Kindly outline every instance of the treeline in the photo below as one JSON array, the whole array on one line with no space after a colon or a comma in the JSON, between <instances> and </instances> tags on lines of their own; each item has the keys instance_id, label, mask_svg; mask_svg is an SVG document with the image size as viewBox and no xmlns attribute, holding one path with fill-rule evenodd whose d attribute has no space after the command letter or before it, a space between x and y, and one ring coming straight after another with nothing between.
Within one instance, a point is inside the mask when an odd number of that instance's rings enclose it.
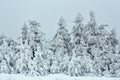
<instances>
[{"instance_id":1,"label":"treeline","mask_svg":"<svg viewBox=\"0 0 120 80\"><path fill-rule=\"evenodd\" d=\"M24 24L22 28L21 36L16 40L13 40L3 35L0 36L0 73L16 74L35 75L39 75L56 74L58 73L73 76L105 76L116 77L120 77L120 46L118 41L116 37L116 33L114 29L110 32L106 31L105 27L110 27L107 25L97 25L96 23L95 16L93 11L91 11L90 14L90 18L88 23L84 25L84 19L79 12L75 18L73 28L71 32L69 32L66 28L66 24L65 20L61 17L58 23L58 28L56 32L56 33L52 39L48 40L45 39L45 33L42 32L41 29L40 23L36 22L35 20L31 21L31 20Z\"/></svg>"}]
</instances>

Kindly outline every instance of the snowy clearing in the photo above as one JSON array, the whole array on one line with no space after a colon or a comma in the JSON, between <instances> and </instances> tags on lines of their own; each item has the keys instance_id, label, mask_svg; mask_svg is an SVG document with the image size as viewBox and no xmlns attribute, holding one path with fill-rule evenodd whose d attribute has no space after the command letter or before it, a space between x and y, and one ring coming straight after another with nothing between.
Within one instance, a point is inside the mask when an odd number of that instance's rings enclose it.
<instances>
[{"instance_id":1,"label":"snowy clearing","mask_svg":"<svg viewBox=\"0 0 120 80\"><path fill-rule=\"evenodd\" d=\"M71 77L61 74L54 74L46 76L33 76L35 77L21 75L17 74L18 75L14 74L10 75L12 74L0 74L0 80L120 80L120 78L114 78L100 77Z\"/></svg>"}]
</instances>

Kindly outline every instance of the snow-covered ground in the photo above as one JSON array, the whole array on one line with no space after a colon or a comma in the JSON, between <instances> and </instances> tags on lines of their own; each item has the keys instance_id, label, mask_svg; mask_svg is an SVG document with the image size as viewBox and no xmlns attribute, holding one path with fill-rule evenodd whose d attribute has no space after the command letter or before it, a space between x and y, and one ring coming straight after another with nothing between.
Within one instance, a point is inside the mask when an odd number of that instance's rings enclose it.
<instances>
[{"instance_id":1,"label":"snow-covered ground","mask_svg":"<svg viewBox=\"0 0 120 80\"><path fill-rule=\"evenodd\" d=\"M72 77L61 74L54 74L46 76L38 76L40 77L36 76L33 77L21 75L11 74L13 75L7 74L0 74L0 80L120 80L120 78L114 78L100 77Z\"/></svg>"}]
</instances>

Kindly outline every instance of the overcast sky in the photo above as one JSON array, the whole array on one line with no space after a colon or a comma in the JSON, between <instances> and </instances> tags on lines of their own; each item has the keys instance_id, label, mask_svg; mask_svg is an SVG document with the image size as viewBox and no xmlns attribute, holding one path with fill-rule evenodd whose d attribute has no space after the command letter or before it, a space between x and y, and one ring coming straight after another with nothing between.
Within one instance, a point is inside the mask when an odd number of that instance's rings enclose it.
<instances>
[{"instance_id":1,"label":"overcast sky","mask_svg":"<svg viewBox=\"0 0 120 80\"><path fill-rule=\"evenodd\" d=\"M109 28L109 29L116 28L118 35L120 30L120 0L0 0L0 34L4 33L6 35L10 37L15 38L19 37L21 32L21 27L23 26L24 22L26 22L31 19L32 20L38 20L36 21L40 22L42 31L46 33L49 38L53 37L54 33L55 34L57 27L58 29L57 23L60 17L63 16L66 20L67 24L67 28L71 29L73 25L73 21L77 13L78 12L82 14L82 15L85 19L85 21L88 21L89 19L89 13L92 9L95 13L97 22L98 25L102 24L106 24L110 25ZM119 35L118 36L120 37Z\"/></svg>"}]
</instances>

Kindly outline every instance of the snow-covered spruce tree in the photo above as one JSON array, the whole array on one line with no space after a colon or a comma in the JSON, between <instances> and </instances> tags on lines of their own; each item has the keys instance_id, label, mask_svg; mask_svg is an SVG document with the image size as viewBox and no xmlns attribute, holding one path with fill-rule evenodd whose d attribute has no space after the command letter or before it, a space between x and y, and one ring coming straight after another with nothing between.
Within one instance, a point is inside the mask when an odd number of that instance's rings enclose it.
<instances>
[{"instance_id":1,"label":"snow-covered spruce tree","mask_svg":"<svg viewBox=\"0 0 120 80\"><path fill-rule=\"evenodd\" d=\"M76 49L75 47L75 51L73 48L74 52L74 54L81 55L78 57L77 55L79 63L80 66L78 67L81 67L77 69L81 71L78 71L76 75L93 75L90 73L93 73L92 69L94 60L94 56L97 54L94 52L94 50L97 45L97 36L96 38L97 34L97 26L94 13L92 10L90 13L90 20L87 25L83 25L82 20L82 18L80 18L81 22L77 23L79 26L78 25L79 29L79 36L80 38L75 37L80 40L79 44L75 45Z\"/></svg>"},{"instance_id":2,"label":"snow-covered spruce tree","mask_svg":"<svg viewBox=\"0 0 120 80\"><path fill-rule=\"evenodd\" d=\"M44 40L43 36L44 34L45 33L41 32L40 27L40 23L39 23L35 21L29 21L30 28L29 35L30 42L29 43L30 47L32 51L32 55L31 59L34 59L36 52L34 52L38 50L36 49L40 47L42 51L43 45L43 40L44 42L43 38Z\"/></svg>"},{"instance_id":3,"label":"snow-covered spruce tree","mask_svg":"<svg viewBox=\"0 0 120 80\"><path fill-rule=\"evenodd\" d=\"M106 43L106 39L108 35L108 33L105 29L105 27L108 25L100 25L99 27L98 25L97 32L98 30L96 37L96 43L94 47L91 47L93 48L87 51L90 52L94 55L94 58L92 70L93 74L95 74L97 76L102 76L104 71L104 67L102 61L103 63L104 58L103 60L103 56L105 56L106 52L106 45L107 47Z\"/></svg>"},{"instance_id":4,"label":"snow-covered spruce tree","mask_svg":"<svg viewBox=\"0 0 120 80\"><path fill-rule=\"evenodd\" d=\"M87 71L89 71L89 75L101 76L105 76L105 75L109 74L109 67L108 65L110 64L110 60L113 59L109 57L111 52L112 53L114 53L109 51L111 50L107 50L111 48L111 46L110 46L106 43L110 41L107 39L109 37L109 33L106 31L104 27L107 25L105 25L97 26L94 13L93 11L91 12L90 13L90 20L87 26L85 26L89 29L86 29L85 34L86 36L87 34L87 38L86 41L88 45L87 52L88 53L90 58L90 62L88 62L89 66L89 70Z\"/></svg>"},{"instance_id":5,"label":"snow-covered spruce tree","mask_svg":"<svg viewBox=\"0 0 120 80\"><path fill-rule=\"evenodd\" d=\"M29 42L30 41L29 36L29 28L27 24L25 23L24 22L23 28L20 30L22 30L21 35L22 33L21 37L18 38L19 47L18 45L18 47L20 51L17 56L18 58L16 66L15 70L16 68L16 73L20 73L24 74L22 73L27 74L29 71L28 63L31 62L31 57L32 53L30 53L30 49Z\"/></svg>"},{"instance_id":6,"label":"snow-covered spruce tree","mask_svg":"<svg viewBox=\"0 0 120 80\"><path fill-rule=\"evenodd\" d=\"M16 42L9 38L3 35L0 37L0 44L1 42L0 49L0 72L5 73L14 73L15 69L16 59L17 50L16 45L17 45Z\"/></svg>"},{"instance_id":7,"label":"snow-covered spruce tree","mask_svg":"<svg viewBox=\"0 0 120 80\"><path fill-rule=\"evenodd\" d=\"M46 61L47 63L47 55L45 51L45 47L44 44L45 46L45 41L44 34L40 29L40 24L38 22L34 21L30 21L29 26L30 24L30 36L29 34L30 38L30 47L32 54L31 60L32 59L34 64L30 64L32 65L36 64L36 66L32 68L33 72L35 68L35 71L41 75L43 75L47 74L48 67Z\"/></svg>"},{"instance_id":8,"label":"snow-covered spruce tree","mask_svg":"<svg viewBox=\"0 0 120 80\"><path fill-rule=\"evenodd\" d=\"M73 40L74 42L73 41L74 47L75 47L80 45L82 41L82 39L81 39L83 36L84 28L83 19L80 13L78 13L76 18L75 19L74 24L75 22L75 26L73 26L72 32L73 36Z\"/></svg>"},{"instance_id":9,"label":"snow-covered spruce tree","mask_svg":"<svg viewBox=\"0 0 120 80\"><path fill-rule=\"evenodd\" d=\"M109 72L109 76L113 76L116 77L120 76L120 68L119 70L120 65L119 58L119 54L117 54L116 49L116 48L118 45L118 41L116 37L116 32L113 28L113 30L111 30L111 32L107 38L106 44L109 46L105 49L107 49L106 53L107 51L108 53L107 57L109 58L109 62L107 64L107 71Z\"/></svg>"},{"instance_id":10,"label":"snow-covered spruce tree","mask_svg":"<svg viewBox=\"0 0 120 80\"><path fill-rule=\"evenodd\" d=\"M9 60L5 58L7 57L8 59L9 57L8 55L9 51L8 53L6 46L7 48L7 43L6 45L4 36L1 36L0 39L1 43L0 48L0 73L10 73L10 71Z\"/></svg>"},{"instance_id":11,"label":"snow-covered spruce tree","mask_svg":"<svg viewBox=\"0 0 120 80\"><path fill-rule=\"evenodd\" d=\"M16 69L18 73L23 73L32 75L36 74L37 75L42 75L46 74L46 72L44 72L48 70L45 70L44 66L45 65L40 66L43 62L44 64L45 56L44 45L43 47L44 43L44 34L45 33L41 32L40 28L40 24L38 22L34 21L29 21L29 23L27 26L26 23L22 29L23 31L22 30L22 35L19 39L20 43L20 50L18 62L17 67Z\"/></svg>"},{"instance_id":12,"label":"snow-covered spruce tree","mask_svg":"<svg viewBox=\"0 0 120 80\"><path fill-rule=\"evenodd\" d=\"M50 64L51 62L51 66L50 71L52 73L67 73L68 69L68 63L71 58L72 54L71 48L71 44L70 39L71 41L70 34L69 35L68 31L65 27L66 25L65 20L61 17L58 23L59 28L58 28L57 32L54 37L52 41L51 40L51 45L50 50L52 51L52 55L53 55Z\"/></svg>"},{"instance_id":13,"label":"snow-covered spruce tree","mask_svg":"<svg viewBox=\"0 0 120 80\"><path fill-rule=\"evenodd\" d=\"M94 13L92 10L90 13L90 20L86 26L85 25L83 38L85 45L86 43L85 48L85 57L86 61L85 61L87 66L86 67L86 74L84 75L97 75L95 76L101 75L101 70L98 69L101 69L97 67L100 67L97 65L101 65L100 62L100 56L103 51L102 50L103 46L104 48L104 43L106 40L106 38L107 34L103 32L105 32L105 31L103 27L105 26L100 26L100 28L98 27L96 22Z\"/></svg>"},{"instance_id":14,"label":"snow-covered spruce tree","mask_svg":"<svg viewBox=\"0 0 120 80\"><path fill-rule=\"evenodd\" d=\"M115 57L117 56L116 51L116 46L118 43L118 42L115 36L116 36L115 32L113 31L110 33L109 33L103 28L107 25L101 25L99 28L97 25L95 19L94 13L92 12L90 12L90 20L88 25L87 26L88 29L85 32L85 36L87 33L87 38L86 40L88 41L86 41L88 45L87 52L88 53L90 57L90 61L88 62L89 66L89 75L104 76L114 76L111 74L111 70L115 69L114 68L110 66L115 63L115 61L119 58Z\"/></svg>"},{"instance_id":15,"label":"snow-covered spruce tree","mask_svg":"<svg viewBox=\"0 0 120 80\"><path fill-rule=\"evenodd\" d=\"M99 28L99 33L97 43L98 43L98 47L96 51L98 51L96 52L95 51L94 49L94 51L95 53L97 53L94 58L95 58L94 64L93 67L94 71L99 75L104 76L116 76L116 75L113 70L115 70L115 66L113 68L113 64L115 65L115 63L120 64L116 61L119 60L117 56L119 55L115 53L117 52L116 51L115 47L117 46L118 42L115 36L115 34L114 34L114 38L110 35L114 33L108 33L107 34L107 30L106 32L104 28L105 26L106 25L101 25ZM114 44L114 50L112 45L112 44ZM110 42L112 41L113 43Z\"/></svg>"},{"instance_id":16,"label":"snow-covered spruce tree","mask_svg":"<svg viewBox=\"0 0 120 80\"><path fill-rule=\"evenodd\" d=\"M86 55L85 57L86 53L86 47L87 47L84 40L85 35L84 34L85 27L83 23L83 19L81 15L81 14L78 13L76 18L75 19L74 23L76 24L73 26L72 34L73 36L73 50L72 48L73 55L71 60L69 64L69 68L68 73L69 75L78 76L84 76L86 72L86 68L87 64L86 65L87 60L86 62Z\"/></svg>"}]
</instances>

